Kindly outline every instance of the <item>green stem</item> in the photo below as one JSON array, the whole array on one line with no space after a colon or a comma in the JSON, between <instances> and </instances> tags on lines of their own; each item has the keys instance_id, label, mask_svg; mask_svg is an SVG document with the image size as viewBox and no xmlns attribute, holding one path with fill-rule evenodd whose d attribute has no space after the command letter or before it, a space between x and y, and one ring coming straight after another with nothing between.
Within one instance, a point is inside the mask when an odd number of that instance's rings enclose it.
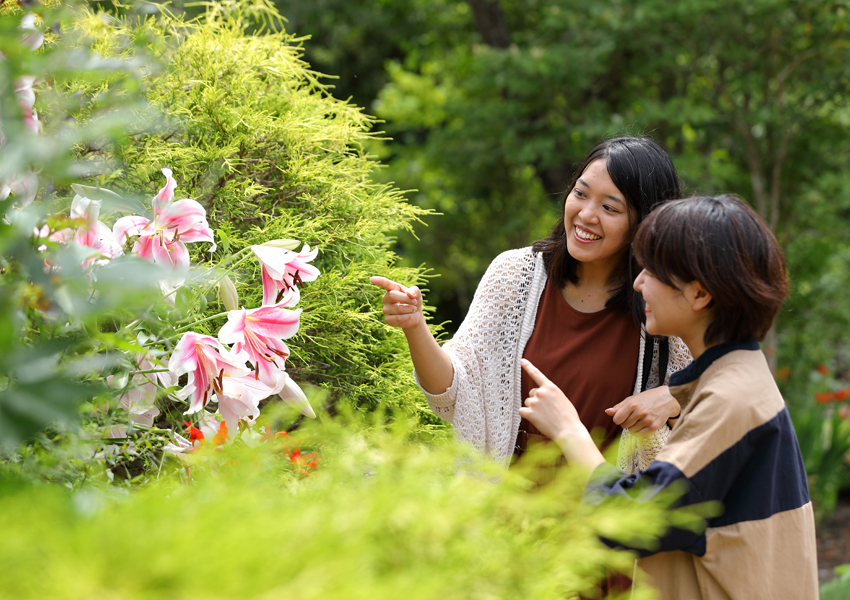
<instances>
[{"instance_id":1,"label":"green stem","mask_svg":"<svg viewBox=\"0 0 850 600\"><path fill-rule=\"evenodd\" d=\"M140 374L167 372L170 370L166 368L164 369L157 369L141 370L131 371L128 375L133 376Z\"/></svg>"},{"instance_id":2,"label":"green stem","mask_svg":"<svg viewBox=\"0 0 850 600\"><path fill-rule=\"evenodd\" d=\"M175 330L177 334L178 334L198 324L212 320L220 317L227 316L228 312L222 312L193 322L184 326L180 327ZM173 339L176 335L170 337L167 339Z\"/></svg>"}]
</instances>

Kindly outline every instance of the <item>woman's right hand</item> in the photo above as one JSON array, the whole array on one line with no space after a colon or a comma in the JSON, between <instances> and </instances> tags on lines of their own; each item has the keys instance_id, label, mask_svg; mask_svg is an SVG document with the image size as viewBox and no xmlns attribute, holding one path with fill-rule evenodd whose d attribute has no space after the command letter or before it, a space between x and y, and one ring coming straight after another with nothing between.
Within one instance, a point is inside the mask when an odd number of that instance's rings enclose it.
<instances>
[{"instance_id":1,"label":"woman's right hand","mask_svg":"<svg viewBox=\"0 0 850 600\"><path fill-rule=\"evenodd\" d=\"M417 328L425 323L422 311L423 301L421 291L415 286L408 288L384 277L372 276L369 282L384 289L385 293L382 298L383 302L383 311L386 323L391 326L398 327L406 330Z\"/></svg>"}]
</instances>

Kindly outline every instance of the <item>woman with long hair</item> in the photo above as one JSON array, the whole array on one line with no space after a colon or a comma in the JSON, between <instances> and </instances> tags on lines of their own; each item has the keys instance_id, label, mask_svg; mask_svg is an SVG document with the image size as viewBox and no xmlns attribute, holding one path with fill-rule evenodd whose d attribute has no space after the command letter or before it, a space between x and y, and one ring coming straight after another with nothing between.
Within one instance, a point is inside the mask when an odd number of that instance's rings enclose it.
<instances>
[{"instance_id":1,"label":"woman with long hair","mask_svg":"<svg viewBox=\"0 0 850 600\"><path fill-rule=\"evenodd\" d=\"M590 152L572 178L563 200L563 214L550 236L529 247L505 252L495 259L480 282L467 315L455 336L441 347L430 332L423 317L421 291L377 276L370 281L384 289L383 310L387 324L402 328L409 344L417 381L435 414L454 425L455 436L507 463L512 456L523 453L529 442L543 438L537 429L519 416L519 409L534 384L519 366L522 357L531 361L570 398L583 399L576 407L586 428L602 432L603 446L611 443L624 431L620 449L620 466L631 472L650 462L668 434L667 420L676 418L680 408L664 384L669 374L686 366L691 358L681 340L653 338L645 334L642 299L630 286L638 271L630 245L639 224L657 204L680 196L678 177L670 158L652 139L641 137L619 137L602 142Z\"/></svg>"}]
</instances>

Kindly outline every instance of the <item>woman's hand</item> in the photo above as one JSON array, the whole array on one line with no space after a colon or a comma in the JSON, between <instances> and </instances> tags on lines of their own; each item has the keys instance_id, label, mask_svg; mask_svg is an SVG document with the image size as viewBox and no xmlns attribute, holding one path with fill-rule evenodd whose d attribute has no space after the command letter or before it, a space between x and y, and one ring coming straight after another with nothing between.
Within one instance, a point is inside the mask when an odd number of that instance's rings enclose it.
<instances>
[{"instance_id":1,"label":"woman's hand","mask_svg":"<svg viewBox=\"0 0 850 600\"><path fill-rule=\"evenodd\" d=\"M521 359L521 365L538 386L529 391L529 395L524 402L524 407L519 409L520 415L534 424L542 434L553 440L557 440L567 435L578 428L584 428L574 406L564 393L541 372L526 359Z\"/></svg>"},{"instance_id":2,"label":"woman's hand","mask_svg":"<svg viewBox=\"0 0 850 600\"><path fill-rule=\"evenodd\" d=\"M586 467L590 472L605 460L586 428L581 422L574 406L561 390L526 359L521 359L521 365L538 386L530 391L524 407L519 409L519 414L530 421L546 436L558 443L567 459L572 463Z\"/></svg>"},{"instance_id":3,"label":"woman's hand","mask_svg":"<svg viewBox=\"0 0 850 600\"><path fill-rule=\"evenodd\" d=\"M681 410L679 402L671 395L668 386L660 386L629 397L612 407L605 410L605 413L613 417L613 422L634 434L643 435L656 431L671 418L678 416Z\"/></svg>"},{"instance_id":4,"label":"woman's hand","mask_svg":"<svg viewBox=\"0 0 850 600\"><path fill-rule=\"evenodd\" d=\"M405 329L420 327L424 322L422 311L422 294L418 287L414 286L409 288L383 277L373 276L369 282L386 290L382 298L385 320L388 325Z\"/></svg>"}]
</instances>

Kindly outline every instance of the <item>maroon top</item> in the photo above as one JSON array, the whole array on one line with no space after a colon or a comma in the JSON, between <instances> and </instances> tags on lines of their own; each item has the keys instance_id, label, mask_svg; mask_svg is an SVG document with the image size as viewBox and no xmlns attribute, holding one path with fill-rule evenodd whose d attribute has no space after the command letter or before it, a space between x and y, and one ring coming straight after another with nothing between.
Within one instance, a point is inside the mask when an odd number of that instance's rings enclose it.
<instances>
[{"instance_id":1,"label":"maroon top","mask_svg":"<svg viewBox=\"0 0 850 600\"><path fill-rule=\"evenodd\" d=\"M603 411L633 394L640 344L640 331L629 314L622 314L620 310L608 308L592 313L579 312L567 302L557 287L547 282L539 304L534 330L527 344L523 355L567 395L573 403L583 424L598 438L597 433L604 439L603 448L620 436L621 428ZM521 393L524 402L531 388L538 387L523 369L521 383ZM534 434L540 433L531 423L523 419L519 430Z\"/></svg>"}]
</instances>

